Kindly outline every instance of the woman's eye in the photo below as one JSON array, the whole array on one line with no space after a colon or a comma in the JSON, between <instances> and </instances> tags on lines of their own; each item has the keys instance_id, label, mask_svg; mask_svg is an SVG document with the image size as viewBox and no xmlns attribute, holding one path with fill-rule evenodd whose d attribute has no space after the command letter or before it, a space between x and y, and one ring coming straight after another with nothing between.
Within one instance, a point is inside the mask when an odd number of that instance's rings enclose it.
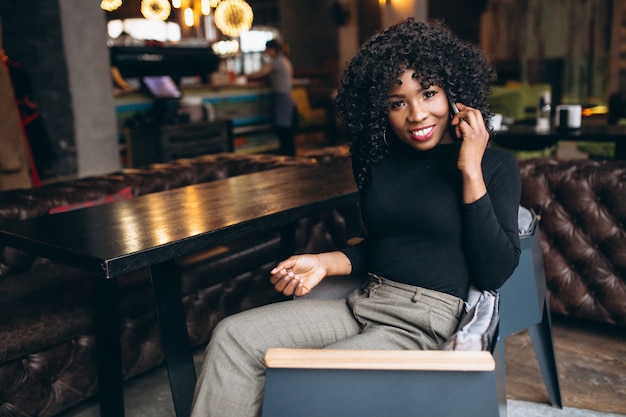
<instances>
[{"instance_id":1,"label":"woman's eye","mask_svg":"<svg viewBox=\"0 0 626 417\"><path fill-rule=\"evenodd\" d=\"M393 101L389 103L389 108L392 109L397 109L401 107L404 103L403 101Z\"/></svg>"},{"instance_id":2,"label":"woman's eye","mask_svg":"<svg viewBox=\"0 0 626 417\"><path fill-rule=\"evenodd\" d=\"M437 93L437 91L433 90L429 90L424 92L424 97L425 99L429 99L436 95Z\"/></svg>"}]
</instances>

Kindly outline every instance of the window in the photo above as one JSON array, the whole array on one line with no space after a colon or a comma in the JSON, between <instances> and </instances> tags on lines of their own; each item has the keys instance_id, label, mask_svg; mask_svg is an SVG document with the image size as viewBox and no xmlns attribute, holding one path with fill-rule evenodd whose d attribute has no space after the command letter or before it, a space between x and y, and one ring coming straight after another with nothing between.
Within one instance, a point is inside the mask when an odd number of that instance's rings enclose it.
<instances>
[{"instance_id":1,"label":"window","mask_svg":"<svg viewBox=\"0 0 626 417\"><path fill-rule=\"evenodd\" d=\"M107 24L107 31L110 38L121 42L125 41L124 34L128 34L131 38L139 40L154 40L164 42L179 42L181 39L181 31L180 26L176 23L157 20L150 20L138 18L133 18L129 19L124 19L110 20Z\"/></svg>"}]
</instances>

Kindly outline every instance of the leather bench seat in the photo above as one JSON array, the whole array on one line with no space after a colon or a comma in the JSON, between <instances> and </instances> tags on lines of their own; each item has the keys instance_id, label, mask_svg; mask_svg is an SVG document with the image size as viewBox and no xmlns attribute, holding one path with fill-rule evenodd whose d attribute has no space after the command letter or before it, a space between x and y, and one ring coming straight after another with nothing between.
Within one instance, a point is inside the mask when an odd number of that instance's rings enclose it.
<instances>
[{"instance_id":1,"label":"leather bench seat","mask_svg":"<svg viewBox=\"0 0 626 417\"><path fill-rule=\"evenodd\" d=\"M561 160L542 158L519 162L523 183L522 205L535 211L540 217L539 225L550 307L553 313L594 321L626 326L626 160Z\"/></svg>"}]
</instances>

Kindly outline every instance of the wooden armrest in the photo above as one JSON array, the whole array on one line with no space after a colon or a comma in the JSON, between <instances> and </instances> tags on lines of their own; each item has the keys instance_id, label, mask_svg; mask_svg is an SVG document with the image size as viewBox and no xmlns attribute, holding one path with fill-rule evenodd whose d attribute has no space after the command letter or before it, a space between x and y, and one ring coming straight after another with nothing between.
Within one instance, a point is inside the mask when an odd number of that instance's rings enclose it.
<instances>
[{"instance_id":1,"label":"wooden armrest","mask_svg":"<svg viewBox=\"0 0 626 417\"><path fill-rule=\"evenodd\" d=\"M495 362L491 354L487 351L447 351L435 350L427 351L405 350L348 350L326 349L277 349L268 349L265 358L265 364L269 368L340 369L398 370L475 371L491 371L495 369Z\"/></svg>"}]
</instances>

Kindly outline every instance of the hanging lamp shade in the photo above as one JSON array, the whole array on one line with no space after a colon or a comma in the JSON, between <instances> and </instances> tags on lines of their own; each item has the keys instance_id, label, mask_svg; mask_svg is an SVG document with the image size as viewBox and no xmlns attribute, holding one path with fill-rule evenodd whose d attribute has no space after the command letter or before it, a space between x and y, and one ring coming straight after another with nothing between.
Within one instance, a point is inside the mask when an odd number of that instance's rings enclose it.
<instances>
[{"instance_id":1,"label":"hanging lamp shade","mask_svg":"<svg viewBox=\"0 0 626 417\"><path fill-rule=\"evenodd\" d=\"M122 0L101 0L101 1L100 5L101 9L111 12L119 8L122 4Z\"/></svg>"},{"instance_id":2,"label":"hanging lamp shade","mask_svg":"<svg viewBox=\"0 0 626 417\"><path fill-rule=\"evenodd\" d=\"M144 17L149 20L165 20L169 17L171 10L170 4L168 0L142 0L141 5L141 12Z\"/></svg>"},{"instance_id":3,"label":"hanging lamp shade","mask_svg":"<svg viewBox=\"0 0 626 417\"><path fill-rule=\"evenodd\" d=\"M223 33L228 36L235 37L239 36L241 33L247 31L251 28L253 20L253 11L249 4L242 0L222 0L215 9L214 18L216 27Z\"/></svg>"}]
</instances>

